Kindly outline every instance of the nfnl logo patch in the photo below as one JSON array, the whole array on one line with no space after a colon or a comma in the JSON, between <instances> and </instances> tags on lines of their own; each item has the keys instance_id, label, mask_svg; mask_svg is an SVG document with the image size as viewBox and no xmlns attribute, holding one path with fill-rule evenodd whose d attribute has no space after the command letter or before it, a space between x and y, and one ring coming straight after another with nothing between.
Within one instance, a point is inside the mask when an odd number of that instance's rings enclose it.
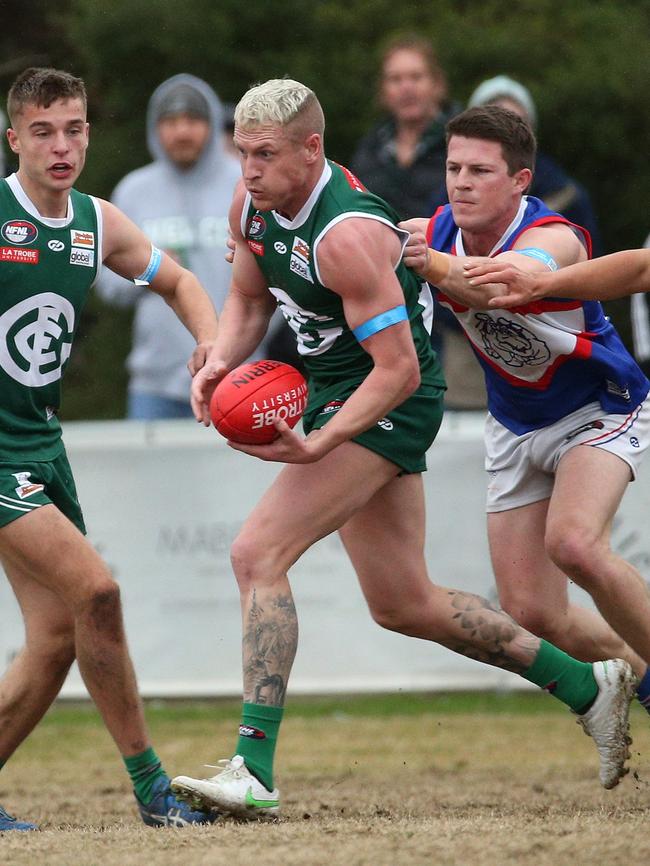
<instances>
[{"instance_id":1,"label":"nfnl logo patch","mask_svg":"<svg viewBox=\"0 0 650 866\"><path fill-rule=\"evenodd\" d=\"M251 219L248 226L247 237L252 239L261 240L265 233L267 227L264 218L260 214L256 214Z\"/></svg>"},{"instance_id":2,"label":"nfnl logo patch","mask_svg":"<svg viewBox=\"0 0 650 866\"><path fill-rule=\"evenodd\" d=\"M241 724L239 727L239 735L246 738L259 739L264 739L267 737L263 731L252 726Z\"/></svg>"},{"instance_id":3,"label":"nfnl logo patch","mask_svg":"<svg viewBox=\"0 0 650 866\"><path fill-rule=\"evenodd\" d=\"M32 243L38 237L38 228L32 223L25 220L12 220L4 223L0 231L3 238L10 244L21 245Z\"/></svg>"}]
</instances>

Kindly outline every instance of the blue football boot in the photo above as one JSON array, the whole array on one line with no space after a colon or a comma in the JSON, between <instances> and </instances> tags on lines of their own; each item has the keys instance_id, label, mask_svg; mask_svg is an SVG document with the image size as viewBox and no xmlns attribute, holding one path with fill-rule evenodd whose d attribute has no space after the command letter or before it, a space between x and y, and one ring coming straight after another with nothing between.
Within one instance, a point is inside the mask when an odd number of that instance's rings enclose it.
<instances>
[{"instance_id":1,"label":"blue football boot","mask_svg":"<svg viewBox=\"0 0 650 866\"><path fill-rule=\"evenodd\" d=\"M31 823L18 821L17 819L10 815L0 806L0 832L9 831L31 831L39 829L36 825Z\"/></svg>"},{"instance_id":2,"label":"blue football boot","mask_svg":"<svg viewBox=\"0 0 650 866\"><path fill-rule=\"evenodd\" d=\"M159 827L163 826L179 828L194 824L204 824L213 823L219 815L214 812L194 811L188 804L178 800L171 790L168 776L163 776L154 784L152 801L145 805L136 796L136 800L140 814L145 824L149 826ZM28 824L24 827L32 829Z\"/></svg>"}]
</instances>

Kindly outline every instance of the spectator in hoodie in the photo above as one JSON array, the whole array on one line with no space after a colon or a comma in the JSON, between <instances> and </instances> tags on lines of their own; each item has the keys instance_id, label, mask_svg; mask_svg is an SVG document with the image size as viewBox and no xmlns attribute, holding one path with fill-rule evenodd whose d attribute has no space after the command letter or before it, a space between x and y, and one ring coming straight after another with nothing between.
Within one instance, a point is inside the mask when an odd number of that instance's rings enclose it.
<instances>
[{"instance_id":1,"label":"spectator in hoodie","mask_svg":"<svg viewBox=\"0 0 650 866\"><path fill-rule=\"evenodd\" d=\"M153 243L195 274L208 292L216 309L220 312L228 288L231 268L225 260L228 207L240 172L237 160L225 150L223 141L224 113L221 101L207 83L189 74L179 74L163 82L152 94L147 111L147 139L153 162L126 175L115 188L111 200L150 237ZM103 300L122 306L134 305L133 344L127 360L129 379L127 414L129 418L145 420L164 418L192 417L189 396L191 378L186 365L192 351L192 338L161 298L104 269L96 287Z\"/></svg>"}]
</instances>

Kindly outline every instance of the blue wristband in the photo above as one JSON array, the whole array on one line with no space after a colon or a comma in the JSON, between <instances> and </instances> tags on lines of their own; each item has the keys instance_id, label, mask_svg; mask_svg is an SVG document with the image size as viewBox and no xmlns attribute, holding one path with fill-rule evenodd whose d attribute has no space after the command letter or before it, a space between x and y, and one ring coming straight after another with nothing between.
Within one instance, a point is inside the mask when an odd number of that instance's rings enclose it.
<instances>
[{"instance_id":1,"label":"blue wristband","mask_svg":"<svg viewBox=\"0 0 650 866\"><path fill-rule=\"evenodd\" d=\"M408 320L408 315L405 305L399 305L373 317L352 330L353 335L360 342L368 338L376 333L402 321Z\"/></svg>"},{"instance_id":2,"label":"blue wristband","mask_svg":"<svg viewBox=\"0 0 650 866\"><path fill-rule=\"evenodd\" d=\"M159 269L162 259L161 251L156 247L152 245L150 260L144 272L139 276L134 278L134 283L142 285L148 285L153 280Z\"/></svg>"},{"instance_id":3,"label":"blue wristband","mask_svg":"<svg viewBox=\"0 0 650 866\"><path fill-rule=\"evenodd\" d=\"M558 266L554 258L546 251L540 248L532 248L517 249L512 251L516 253L534 258L544 263L550 271L557 271Z\"/></svg>"}]
</instances>

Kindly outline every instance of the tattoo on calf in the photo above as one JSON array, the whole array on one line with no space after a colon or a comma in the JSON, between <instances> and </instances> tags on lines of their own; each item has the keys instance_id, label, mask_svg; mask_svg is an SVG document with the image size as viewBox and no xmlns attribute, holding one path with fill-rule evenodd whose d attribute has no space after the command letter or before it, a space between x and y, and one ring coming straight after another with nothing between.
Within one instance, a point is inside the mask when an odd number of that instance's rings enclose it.
<instances>
[{"instance_id":1,"label":"tattoo on calf","mask_svg":"<svg viewBox=\"0 0 650 866\"><path fill-rule=\"evenodd\" d=\"M244 702L280 706L284 704L288 679L295 654L298 636L298 625L294 602L290 594L280 595L268 600L263 607L258 602L256 590L253 590L251 604L244 627L243 644L244 684Z\"/></svg>"},{"instance_id":2,"label":"tattoo on calf","mask_svg":"<svg viewBox=\"0 0 650 866\"><path fill-rule=\"evenodd\" d=\"M459 627L467 636L465 640L460 639L445 641L447 647L470 658L520 674L527 670L532 664L539 648L539 639L522 629L508 614L492 605L488 600L473 594L455 591L449 591L452 607L459 611L452 616Z\"/></svg>"}]
</instances>

